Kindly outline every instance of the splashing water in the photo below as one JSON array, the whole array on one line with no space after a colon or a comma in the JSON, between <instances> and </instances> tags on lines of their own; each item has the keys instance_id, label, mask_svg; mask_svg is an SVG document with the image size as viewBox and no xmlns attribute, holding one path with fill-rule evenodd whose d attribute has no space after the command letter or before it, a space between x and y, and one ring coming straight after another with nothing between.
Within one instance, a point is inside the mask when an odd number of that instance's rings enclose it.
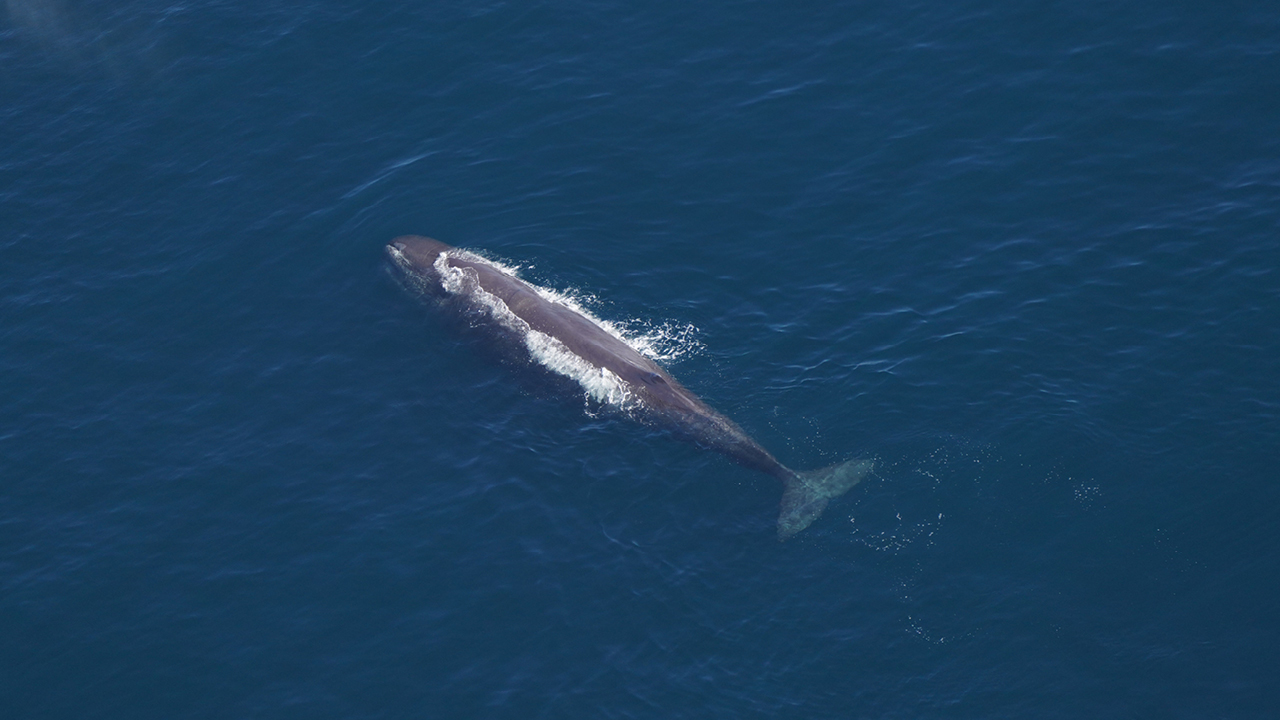
<instances>
[{"instance_id":1,"label":"splashing water","mask_svg":"<svg viewBox=\"0 0 1280 720\"><path fill-rule=\"evenodd\" d=\"M435 268L447 293L472 299L495 320L521 337L533 361L553 372L573 380L580 385L590 400L625 410L629 410L634 399L625 382L607 368L598 368L574 353L556 338L535 330L509 309L502 300L483 290L469 272L447 264L450 257L470 262L486 264L514 277L520 277L520 268L465 250L454 249L437 257ZM679 324L669 320L656 324L643 319L633 319L621 324L601 319L585 306L597 298L574 291L561 291L528 283L542 298L575 311L639 353L657 361L668 362L701 351L703 346L696 339L697 328L691 324Z\"/></svg>"}]
</instances>

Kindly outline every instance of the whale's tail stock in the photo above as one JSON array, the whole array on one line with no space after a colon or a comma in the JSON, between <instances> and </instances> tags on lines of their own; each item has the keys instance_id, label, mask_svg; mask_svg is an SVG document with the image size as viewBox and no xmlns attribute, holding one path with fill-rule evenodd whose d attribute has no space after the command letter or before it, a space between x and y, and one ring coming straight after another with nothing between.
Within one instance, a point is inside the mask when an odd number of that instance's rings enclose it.
<instances>
[{"instance_id":1,"label":"whale's tail stock","mask_svg":"<svg viewBox=\"0 0 1280 720\"><path fill-rule=\"evenodd\" d=\"M806 472L793 472L792 476L783 478L784 488L777 528L779 541L784 541L805 529L821 515L830 500L840 496L857 484L871 471L874 465L874 459L859 458L820 469Z\"/></svg>"}]
</instances>

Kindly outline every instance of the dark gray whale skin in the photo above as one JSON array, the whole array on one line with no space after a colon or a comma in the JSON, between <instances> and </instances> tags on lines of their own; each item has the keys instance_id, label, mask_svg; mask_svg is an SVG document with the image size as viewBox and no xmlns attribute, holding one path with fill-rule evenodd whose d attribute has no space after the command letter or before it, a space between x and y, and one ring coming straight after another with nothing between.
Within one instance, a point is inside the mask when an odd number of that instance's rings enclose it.
<instances>
[{"instance_id":1,"label":"dark gray whale skin","mask_svg":"<svg viewBox=\"0 0 1280 720\"><path fill-rule=\"evenodd\" d=\"M732 421L715 411L656 364L574 309L540 296L533 287L498 267L467 255L437 240L419 236L401 236L387 246L387 252L403 284L420 293L440 296L449 295L438 267L442 254L447 268L460 269L473 283L469 292L483 291L502 303L532 329L556 339L570 351L595 368L607 369L626 385L634 404L642 410L642 420L669 428L702 446L720 453L743 466L778 478L785 487L778 527L779 539L785 540L812 524L830 500L857 484L872 468L871 459L854 460L817 471L797 472L784 466Z\"/></svg>"}]
</instances>

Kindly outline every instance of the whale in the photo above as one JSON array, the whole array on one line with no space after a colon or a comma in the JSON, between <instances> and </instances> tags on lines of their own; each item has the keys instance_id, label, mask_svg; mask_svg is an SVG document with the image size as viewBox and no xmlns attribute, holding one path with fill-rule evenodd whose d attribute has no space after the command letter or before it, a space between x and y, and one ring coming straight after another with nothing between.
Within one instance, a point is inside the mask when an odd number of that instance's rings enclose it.
<instances>
[{"instance_id":1,"label":"whale","mask_svg":"<svg viewBox=\"0 0 1280 720\"><path fill-rule=\"evenodd\" d=\"M788 540L811 525L831 502L859 483L874 468L874 458L857 458L816 470L795 471L782 464L737 424L718 412L673 378L665 369L563 297L520 279L514 270L471 251L457 248L428 237L408 235L395 238L386 248L393 276L412 294L467 319L468 325L511 341L533 362L577 382L592 397L643 423L671 430L673 434L724 456L742 466L776 478L783 485L776 534L780 541Z\"/></svg>"}]
</instances>

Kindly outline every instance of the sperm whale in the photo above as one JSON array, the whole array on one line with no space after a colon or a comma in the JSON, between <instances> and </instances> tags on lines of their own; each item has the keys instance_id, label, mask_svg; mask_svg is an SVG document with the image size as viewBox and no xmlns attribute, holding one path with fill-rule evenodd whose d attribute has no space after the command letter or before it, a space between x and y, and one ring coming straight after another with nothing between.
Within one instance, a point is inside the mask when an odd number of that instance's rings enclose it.
<instances>
[{"instance_id":1,"label":"sperm whale","mask_svg":"<svg viewBox=\"0 0 1280 720\"><path fill-rule=\"evenodd\" d=\"M663 426L746 467L777 478L784 485L776 531L779 539L785 541L814 523L831 500L847 492L873 469L874 460L863 457L813 471L795 471L785 466L730 419L711 408L653 361L577 310L515 276L510 270L477 255L422 236L401 236L386 247L393 269L405 287L417 294L451 299L450 307L486 317L492 329L521 339L533 360L575 380L600 399L635 410L632 414L646 423Z\"/></svg>"}]
</instances>

